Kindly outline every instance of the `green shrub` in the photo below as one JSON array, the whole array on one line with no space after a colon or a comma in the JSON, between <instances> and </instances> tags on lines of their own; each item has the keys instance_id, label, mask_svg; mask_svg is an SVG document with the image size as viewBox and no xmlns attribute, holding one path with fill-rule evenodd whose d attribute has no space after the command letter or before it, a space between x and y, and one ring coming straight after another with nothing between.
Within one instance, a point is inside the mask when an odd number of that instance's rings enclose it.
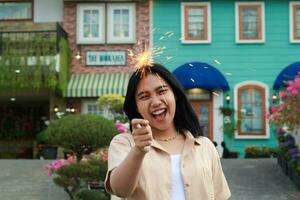
<instances>
[{"instance_id":1,"label":"green shrub","mask_svg":"<svg viewBox=\"0 0 300 200\"><path fill-rule=\"evenodd\" d=\"M123 112L124 97L120 95L114 94L107 94L109 95L104 95L98 98L97 103L100 107L104 107L108 109L114 113L117 113L122 114Z\"/></svg>"},{"instance_id":2,"label":"green shrub","mask_svg":"<svg viewBox=\"0 0 300 200\"><path fill-rule=\"evenodd\" d=\"M109 199L106 195L99 191L93 190L82 190L81 192L76 195L76 200L109 200Z\"/></svg>"},{"instance_id":3,"label":"green shrub","mask_svg":"<svg viewBox=\"0 0 300 200\"><path fill-rule=\"evenodd\" d=\"M251 146L246 146L245 151L245 158L270 158L271 154L271 151L269 147L260 147L253 145Z\"/></svg>"},{"instance_id":4,"label":"green shrub","mask_svg":"<svg viewBox=\"0 0 300 200\"><path fill-rule=\"evenodd\" d=\"M76 156L77 160L81 160L82 156L96 150L101 147L108 146L111 139L119 132L115 127L113 122L100 116L84 114L75 114L73 115L68 115L52 122L45 131L47 141L53 144L55 144L72 151Z\"/></svg>"}]
</instances>

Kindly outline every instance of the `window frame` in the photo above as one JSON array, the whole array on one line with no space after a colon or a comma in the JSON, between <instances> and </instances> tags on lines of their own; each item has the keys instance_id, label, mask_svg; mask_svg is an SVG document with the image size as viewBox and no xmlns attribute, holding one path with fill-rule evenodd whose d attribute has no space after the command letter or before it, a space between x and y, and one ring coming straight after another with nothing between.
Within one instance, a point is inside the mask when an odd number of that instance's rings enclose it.
<instances>
[{"instance_id":1,"label":"window frame","mask_svg":"<svg viewBox=\"0 0 300 200\"><path fill-rule=\"evenodd\" d=\"M8 19L0 19L0 22L10 22L25 21L33 21L34 17L34 0L25 0L23 1L2 1L0 2L1 4L6 3L30 3L31 5L31 18L17 19L12 19L14 18Z\"/></svg>"},{"instance_id":2,"label":"window frame","mask_svg":"<svg viewBox=\"0 0 300 200\"><path fill-rule=\"evenodd\" d=\"M97 104L97 99L86 99L81 101L81 113L86 114L96 115L104 117L108 119L114 119L113 113L109 112L109 110L101 110L100 106L98 105ZM97 110L95 111L97 112L89 112L88 107L90 106L95 106L99 109Z\"/></svg>"},{"instance_id":3,"label":"window frame","mask_svg":"<svg viewBox=\"0 0 300 200\"><path fill-rule=\"evenodd\" d=\"M106 31L107 35L107 43L110 44L131 44L136 42L136 4L134 3L108 3L107 6L107 27ZM123 9L121 8L129 9L129 34L128 38L124 38L114 37L113 34L114 30L113 23L112 18L113 20L113 10L116 9Z\"/></svg>"},{"instance_id":4,"label":"window frame","mask_svg":"<svg viewBox=\"0 0 300 200\"><path fill-rule=\"evenodd\" d=\"M181 5L181 41L182 43L191 44L199 44L203 43L205 44L210 43L212 42L211 35L211 23L212 25L211 18L211 7L210 2L182 2ZM194 8L192 7L199 8L204 8L204 9L206 12L204 18L204 38L202 39L195 38L195 39L187 37L187 23L186 8Z\"/></svg>"},{"instance_id":5,"label":"window frame","mask_svg":"<svg viewBox=\"0 0 300 200\"><path fill-rule=\"evenodd\" d=\"M234 109L238 111L236 112L235 113L235 118L237 121L239 112L241 106L240 97L241 91L248 88L251 89L257 89L261 91L262 91L262 104L263 102L262 109L262 113L261 117L263 125L263 129L261 133L259 134L255 133L251 134L251 132L249 133L241 133L239 127L235 132L235 139L269 139L270 137L270 129L268 121L269 120L265 118L267 111L268 106L269 108L269 100L268 102L269 96L269 90L267 85L261 82L257 81L247 81L240 83L235 86L234 91L235 96L234 97Z\"/></svg>"},{"instance_id":6,"label":"window frame","mask_svg":"<svg viewBox=\"0 0 300 200\"><path fill-rule=\"evenodd\" d=\"M236 2L235 5L235 29L236 43L264 43L265 41L265 9L264 2ZM252 7L257 7L258 13L258 38L252 38L254 39L248 38L243 38L242 33L242 27L243 27L241 23L242 23L241 16L242 10L248 8L254 8Z\"/></svg>"},{"instance_id":7,"label":"window frame","mask_svg":"<svg viewBox=\"0 0 300 200\"><path fill-rule=\"evenodd\" d=\"M290 2L289 5L289 10L290 16L289 14L290 36L290 43L300 43L300 36L298 37L296 36L297 24L296 15L295 10L298 9L300 10L300 1L296 1L298 2Z\"/></svg>"},{"instance_id":8,"label":"window frame","mask_svg":"<svg viewBox=\"0 0 300 200\"><path fill-rule=\"evenodd\" d=\"M105 23L106 16L105 11L105 4L103 3L82 3L77 4L77 25L76 40L77 44L104 44L105 42L105 28L106 30ZM83 35L84 28L83 27L83 14L84 10L90 9L94 9L96 8L99 12L99 27L98 32L99 30L99 36L94 38L84 38Z\"/></svg>"}]
</instances>

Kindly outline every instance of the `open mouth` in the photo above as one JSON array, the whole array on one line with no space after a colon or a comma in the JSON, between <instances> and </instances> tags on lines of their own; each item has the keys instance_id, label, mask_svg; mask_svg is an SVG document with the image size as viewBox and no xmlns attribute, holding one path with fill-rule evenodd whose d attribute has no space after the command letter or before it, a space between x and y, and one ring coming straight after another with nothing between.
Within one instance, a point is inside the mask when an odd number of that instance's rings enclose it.
<instances>
[{"instance_id":1,"label":"open mouth","mask_svg":"<svg viewBox=\"0 0 300 200\"><path fill-rule=\"evenodd\" d=\"M166 114L167 110L166 108L158 110L157 110L151 113L154 118L158 120L163 120Z\"/></svg>"}]
</instances>

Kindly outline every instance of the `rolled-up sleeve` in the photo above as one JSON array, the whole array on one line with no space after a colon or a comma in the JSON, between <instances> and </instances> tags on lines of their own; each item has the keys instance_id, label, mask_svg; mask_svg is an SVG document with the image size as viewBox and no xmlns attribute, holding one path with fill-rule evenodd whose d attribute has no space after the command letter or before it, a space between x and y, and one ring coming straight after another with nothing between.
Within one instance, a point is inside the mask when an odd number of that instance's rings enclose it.
<instances>
[{"instance_id":1,"label":"rolled-up sleeve","mask_svg":"<svg viewBox=\"0 0 300 200\"><path fill-rule=\"evenodd\" d=\"M212 145L213 152L213 156L212 171L213 179L214 195L216 200L226 200L230 198L231 194L225 176L223 172L219 155L215 147Z\"/></svg>"},{"instance_id":2,"label":"rolled-up sleeve","mask_svg":"<svg viewBox=\"0 0 300 200\"><path fill-rule=\"evenodd\" d=\"M111 171L120 165L120 164L126 157L130 151L132 147L132 143L130 139L131 135L127 133L123 133L114 137L110 144L108 152L108 170L106 176L105 183L105 187L106 191L112 194L113 194L113 191L111 190L110 183L110 177Z\"/></svg>"}]
</instances>

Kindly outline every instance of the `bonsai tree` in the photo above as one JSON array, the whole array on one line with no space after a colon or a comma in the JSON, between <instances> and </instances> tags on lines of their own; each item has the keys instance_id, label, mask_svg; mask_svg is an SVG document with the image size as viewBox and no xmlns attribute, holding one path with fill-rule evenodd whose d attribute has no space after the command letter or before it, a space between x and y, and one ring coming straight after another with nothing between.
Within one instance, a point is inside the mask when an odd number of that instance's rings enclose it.
<instances>
[{"instance_id":1,"label":"bonsai tree","mask_svg":"<svg viewBox=\"0 0 300 200\"><path fill-rule=\"evenodd\" d=\"M118 131L115 127L113 122L100 116L84 114L76 114L72 115L69 115L57 120L53 121L45 131L46 137L50 143L55 144L64 148L71 151L76 157L79 162L82 158L82 156L96 150L100 147L108 146L109 142L110 142L114 135L118 134Z\"/></svg>"},{"instance_id":2,"label":"bonsai tree","mask_svg":"<svg viewBox=\"0 0 300 200\"><path fill-rule=\"evenodd\" d=\"M103 181L105 177L104 175L107 170L107 152L99 151L95 153L91 153L100 148L108 145L114 135L118 134L118 131L115 127L113 122L100 116L77 114L65 116L52 122L44 132L47 142L58 145L67 149L74 155L75 159L61 160L55 161L45 167L49 175L54 175L53 182L62 188L63 186L64 191L68 193L70 199L82 199L82 194L86 195L89 191L87 191L89 183L102 180ZM102 196L101 191L91 191L91 197Z\"/></svg>"}]
</instances>

